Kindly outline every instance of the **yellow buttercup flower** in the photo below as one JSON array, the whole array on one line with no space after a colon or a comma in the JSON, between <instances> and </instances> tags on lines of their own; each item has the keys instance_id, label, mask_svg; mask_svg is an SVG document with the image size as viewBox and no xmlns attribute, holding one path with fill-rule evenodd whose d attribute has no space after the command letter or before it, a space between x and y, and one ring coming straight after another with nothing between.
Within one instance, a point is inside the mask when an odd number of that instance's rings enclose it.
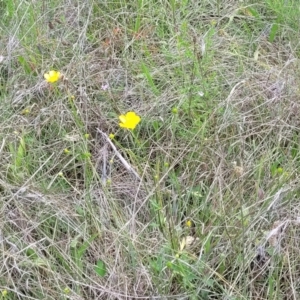
<instances>
[{"instance_id":1,"label":"yellow buttercup flower","mask_svg":"<svg viewBox=\"0 0 300 300\"><path fill-rule=\"evenodd\" d=\"M188 228L190 228L192 225L192 221L191 220L187 220L186 223L185 223Z\"/></svg>"},{"instance_id":2,"label":"yellow buttercup flower","mask_svg":"<svg viewBox=\"0 0 300 300\"><path fill-rule=\"evenodd\" d=\"M44 77L47 82L52 83L53 83L59 80L61 76L61 73L57 71L52 70L50 71L49 72L44 74Z\"/></svg>"},{"instance_id":3,"label":"yellow buttercup flower","mask_svg":"<svg viewBox=\"0 0 300 300\"><path fill-rule=\"evenodd\" d=\"M130 112L132 111L128 112L124 115L120 115L119 117L119 121L120 119L121 123L119 123L120 127L134 130L135 128L140 121L142 119L134 112Z\"/></svg>"}]
</instances>

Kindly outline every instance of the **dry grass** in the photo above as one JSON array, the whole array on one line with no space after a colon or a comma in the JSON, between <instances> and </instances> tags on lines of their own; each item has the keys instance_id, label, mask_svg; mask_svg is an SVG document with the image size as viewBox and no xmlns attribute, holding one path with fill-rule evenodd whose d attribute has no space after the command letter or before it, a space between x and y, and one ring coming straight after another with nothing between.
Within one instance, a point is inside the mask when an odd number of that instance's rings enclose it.
<instances>
[{"instance_id":1,"label":"dry grass","mask_svg":"<svg viewBox=\"0 0 300 300\"><path fill-rule=\"evenodd\" d=\"M3 299L285 299L299 299L299 190L298 185L299 151L299 45L295 38L300 32L296 1L268 1L264 4L254 1L190 1L72 1L13 1L0 2L0 109L1 138L0 149L0 235L1 255L0 288ZM133 132L119 128L118 115L135 110L143 120ZM44 82L43 74L51 69L59 70L64 76L56 85ZM95 269L98 262L107 268L99 275ZM114 150L106 138L114 132Z\"/></svg>"}]
</instances>

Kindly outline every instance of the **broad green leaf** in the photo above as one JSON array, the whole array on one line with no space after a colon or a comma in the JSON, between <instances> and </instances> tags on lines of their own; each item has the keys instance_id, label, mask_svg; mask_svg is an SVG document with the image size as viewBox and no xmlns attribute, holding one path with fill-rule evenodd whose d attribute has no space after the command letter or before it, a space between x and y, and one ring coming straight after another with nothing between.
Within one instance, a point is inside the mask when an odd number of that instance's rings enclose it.
<instances>
[{"instance_id":1,"label":"broad green leaf","mask_svg":"<svg viewBox=\"0 0 300 300\"><path fill-rule=\"evenodd\" d=\"M94 268L95 272L101 277L104 277L106 274L106 268L105 264L102 260L98 260L97 263L98 264L94 266Z\"/></svg>"},{"instance_id":2,"label":"broad green leaf","mask_svg":"<svg viewBox=\"0 0 300 300\"><path fill-rule=\"evenodd\" d=\"M27 248L26 251L26 255L31 258L34 259L38 259L38 256L35 251L31 248Z\"/></svg>"}]
</instances>

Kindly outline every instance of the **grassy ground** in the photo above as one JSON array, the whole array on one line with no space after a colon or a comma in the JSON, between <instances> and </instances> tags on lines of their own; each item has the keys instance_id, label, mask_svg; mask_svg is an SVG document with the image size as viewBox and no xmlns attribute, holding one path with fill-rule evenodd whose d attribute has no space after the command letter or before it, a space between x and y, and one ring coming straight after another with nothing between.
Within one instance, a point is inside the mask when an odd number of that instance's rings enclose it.
<instances>
[{"instance_id":1,"label":"grassy ground","mask_svg":"<svg viewBox=\"0 0 300 300\"><path fill-rule=\"evenodd\" d=\"M299 141L300 83L299 61L300 7L297 0L240 1L236 0L170 1L141 0L131 1L56 0L46 1L0 0L0 211L0 298L5 299L208 299L300 299L300 207L298 177L300 165ZM120 129L118 116L132 110L142 118L134 130ZM45 81L43 74L51 70L58 70L64 75L53 85Z\"/></svg>"}]
</instances>

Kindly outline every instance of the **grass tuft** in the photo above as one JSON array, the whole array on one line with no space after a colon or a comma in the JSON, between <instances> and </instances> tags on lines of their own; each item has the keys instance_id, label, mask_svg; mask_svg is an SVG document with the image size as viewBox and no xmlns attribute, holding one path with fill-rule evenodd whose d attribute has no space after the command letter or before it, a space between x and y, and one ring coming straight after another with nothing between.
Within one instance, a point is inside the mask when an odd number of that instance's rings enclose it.
<instances>
[{"instance_id":1,"label":"grass tuft","mask_svg":"<svg viewBox=\"0 0 300 300\"><path fill-rule=\"evenodd\" d=\"M219 299L298 299L300 295L299 284L299 205L298 168L300 164L299 151L299 44L295 36L299 35L299 6L295 0L249 1L72 1L9 1L0 1L0 91L0 137L0 249L1 256L0 299ZM44 74L52 70L62 75L51 82L45 82Z\"/></svg>"}]
</instances>

